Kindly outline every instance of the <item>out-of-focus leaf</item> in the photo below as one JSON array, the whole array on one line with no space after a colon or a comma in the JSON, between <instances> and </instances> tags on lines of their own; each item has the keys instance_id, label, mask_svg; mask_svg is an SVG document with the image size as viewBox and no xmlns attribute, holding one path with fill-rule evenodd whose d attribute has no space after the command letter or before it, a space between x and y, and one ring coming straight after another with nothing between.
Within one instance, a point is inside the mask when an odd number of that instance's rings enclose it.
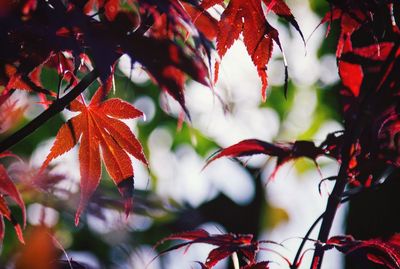
<instances>
[{"instance_id":1,"label":"out-of-focus leaf","mask_svg":"<svg viewBox=\"0 0 400 269\"><path fill-rule=\"evenodd\" d=\"M18 257L14 267L17 269L54 269L54 262L56 258L57 253L52 241L51 232L49 229L43 226L37 226L32 229L29 234L27 238L27 243L23 248L21 253Z\"/></svg>"},{"instance_id":2,"label":"out-of-focus leaf","mask_svg":"<svg viewBox=\"0 0 400 269\"><path fill-rule=\"evenodd\" d=\"M1 214L0 221L0 240L3 240L4 236L4 227L3 216L13 224L15 230L19 240L22 244L24 241L22 231L20 226L17 221L12 214L6 202L5 197L9 197L11 199L21 208L22 212L24 227L26 223L26 218L25 205L19 192L11 179L8 174L4 166L0 164L0 216ZM0 158L11 156L15 156L9 152L4 152L0 154Z\"/></svg>"}]
</instances>

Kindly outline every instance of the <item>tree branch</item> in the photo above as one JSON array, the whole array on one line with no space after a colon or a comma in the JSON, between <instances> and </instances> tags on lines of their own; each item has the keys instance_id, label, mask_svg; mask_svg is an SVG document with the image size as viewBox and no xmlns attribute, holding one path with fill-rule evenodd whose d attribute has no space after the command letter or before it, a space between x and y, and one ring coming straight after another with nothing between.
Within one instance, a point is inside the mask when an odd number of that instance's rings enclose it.
<instances>
[{"instance_id":1,"label":"tree branch","mask_svg":"<svg viewBox=\"0 0 400 269\"><path fill-rule=\"evenodd\" d=\"M19 142L32 133L46 122L51 118L60 112L71 102L97 79L98 73L96 69L94 69L83 78L68 94L52 103L45 111L40 114L30 122L26 125L5 139L0 143L0 153L10 148Z\"/></svg>"},{"instance_id":2,"label":"tree branch","mask_svg":"<svg viewBox=\"0 0 400 269\"><path fill-rule=\"evenodd\" d=\"M399 48L400 44L396 43L391 50L391 51L377 76L376 85L369 86L364 97L359 107L353 113L354 117L349 119L346 123L344 135L344 142L341 151L341 164L337 179L333 190L328 200L318 237L318 241L321 243L325 243L328 239L331 228L338 208L342 200L343 193L347 184L347 172L351 156L352 145L361 133L365 125L369 120L370 116L367 111L372 109L368 108L376 97L376 91L383 91L382 88L389 87L390 82L385 75L391 67L396 54ZM322 265L323 256L325 251L322 244L317 244L310 269L320 269ZM383 77L385 80L381 81Z\"/></svg>"},{"instance_id":3,"label":"tree branch","mask_svg":"<svg viewBox=\"0 0 400 269\"><path fill-rule=\"evenodd\" d=\"M318 242L326 242L329 236L330 231L333 223L334 218L341 201L342 194L345 188L348 181L347 172L350 160L351 154L351 148L353 144L353 132L350 130L344 133L344 144L342 148L342 161L336 182L333 190L330 196L329 196L325 212L324 213L321 226L318 237ZM312 260L311 269L317 269L321 268L323 258L324 254L324 250L321 244L317 244L315 252Z\"/></svg>"}]
</instances>

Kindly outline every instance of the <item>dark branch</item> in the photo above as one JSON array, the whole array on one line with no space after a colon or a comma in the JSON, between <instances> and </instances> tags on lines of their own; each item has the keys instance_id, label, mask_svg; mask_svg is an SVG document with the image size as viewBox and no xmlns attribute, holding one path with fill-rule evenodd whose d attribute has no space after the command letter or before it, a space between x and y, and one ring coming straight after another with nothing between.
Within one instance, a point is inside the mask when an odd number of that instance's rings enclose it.
<instances>
[{"instance_id":1,"label":"dark branch","mask_svg":"<svg viewBox=\"0 0 400 269\"><path fill-rule=\"evenodd\" d=\"M22 128L2 141L0 144L0 153L10 148L19 142L32 133L46 122L51 118L60 112L71 102L78 96L96 80L98 76L97 70L93 70L85 76L70 92L63 97L59 99L54 102L43 112Z\"/></svg>"},{"instance_id":2,"label":"dark branch","mask_svg":"<svg viewBox=\"0 0 400 269\"><path fill-rule=\"evenodd\" d=\"M297 269L299 265L301 259L301 255L302 249L303 249L305 244L309 238L312 232L320 221L323 219L324 213L318 217L310 227L309 229L303 238L301 243L298 249L295 257L291 265L291 269Z\"/></svg>"}]
</instances>

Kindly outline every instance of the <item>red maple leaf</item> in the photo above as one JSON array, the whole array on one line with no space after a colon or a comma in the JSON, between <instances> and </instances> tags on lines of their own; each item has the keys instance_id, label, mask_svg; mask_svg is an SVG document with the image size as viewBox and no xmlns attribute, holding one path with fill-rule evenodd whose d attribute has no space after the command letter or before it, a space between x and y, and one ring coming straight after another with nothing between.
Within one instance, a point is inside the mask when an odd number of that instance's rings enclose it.
<instances>
[{"instance_id":1,"label":"red maple leaf","mask_svg":"<svg viewBox=\"0 0 400 269\"><path fill-rule=\"evenodd\" d=\"M234 253L241 255L245 258L249 267L243 267L246 268L268 268L266 267L250 267L256 265L256 256L260 249L260 244L267 243L275 243L270 241L258 241L254 239L252 234L235 234L231 233L225 234L210 234L206 231L201 229L193 231L183 232L171 235L165 238L156 245L157 246L167 241L176 240L186 240L186 242L175 245L159 253L159 256L167 252L181 248L186 247L186 251L192 244L199 243L204 243L216 246L218 246L210 252L205 263L198 263L204 268L212 268L220 261L230 256Z\"/></svg>"},{"instance_id":2,"label":"red maple leaf","mask_svg":"<svg viewBox=\"0 0 400 269\"><path fill-rule=\"evenodd\" d=\"M138 110L128 103L119 99L113 98L102 102L102 97L108 94L111 87L111 79L106 85L99 87L88 106L76 100L72 102L69 110L82 113L70 119L60 128L50 152L42 166L42 170L55 158L71 149L80 141L79 159L80 163L81 185L81 200L75 218L75 224L78 225L80 215L100 182L101 173L100 148L102 153L102 158L109 174L118 187L119 191L125 200L125 209L127 216L132 206L133 177L134 173L130 158L127 153L146 164L147 162L142 150L140 143L127 125L118 119L128 119L143 116L142 112Z\"/></svg>"},{"instance_id":3,"label":"red maple leaf","mask_svg":"<svg viewBox=\"0 0 400 269\"><path fill-rule=\"evenodd\" d=\"M348 255L359 259L363 261L368 261L377 264L382 265L386 268L392 269L396 269L400 268L400 234L396 234L386 240L384 239L377 238L366 240L357 240L350 236L335 236L330 238L326 243L326 247L329 248L335 247L338 250Z\"/></svg>"},{"instance_id":4,"label":"red maple leaf","mask_svg":"<svg viewBox=\"0 0 400 269\"><path fill-rule=\"evenodd\" d=\"M267 81L266 66L271 58L273 46L273 40L282 49L279 39L278 31L270 25L266 19L262 6L262 1L266 6L268 11L271 10L278 15L286 19L302 34L297 23L292 14L288 6L281 0L251 0L230 0L228 5L222 14L218 23L217 44L217 52L222 60L227 51L239 37L243 32L243 40L248 53L257 69L260 78L262 82L262 99L266 100L266 93ZM201 6L206 9L218 4L222 4L224 0L203 0ZM215 64L215 80L218 80L218 72L219 64Z\"/></svg>"},{"instance_id":5,"label":"red maple leaf","mask_svg":"<svg viewBox=\"0 0 400 269\"><path fill-rule=\"evenodd\" d=\"M322 20L320 24L337 20L341 21L340 22L340 34L337 46L336 55L338 57L340 57L346 46L351 47L352 45L351 40L351 36L366 20L366 15L360 10L351 10L349 13L347 10L343 10L339 8L333 8L332 11L327 13ZM328 27L328 34L330 30L330 24Z\"/></svg>"},{"instance_id":6,"label":"red maple leaf","mask_svg":"<svg viewBox=\"0 0 400 269\"><path fill-rule=\"evenodd\" d=\"M284 163L301 157L305 157L309 158L315 162L316 158L322 155L329 155L328 150L323 143L320 147L316 147L312 141L297 141L293 143L277 143L273 144L263 141L255 139L247 139L219 151L207 161L206 166L213 161L222 157L229 157L233 158L240 157L249 156L257 154L263 154L278 157L277 166L271 176L272 179L275 176L276 172Z\"/></svg>"},{"instance_id":7,"label":"red maple leaf","mask_svg":"<svg viewBox=\"0 0 400 269\"><path fill-rule=\"evenodd\" d=\"M10 221L13 225L19 240L22 244L24 241L21 227L15 218L12 214L10 209L4 197L8 197L12 200L21 208L23 217L23 222L25 227L26 221L25 205L21 196L13 182L10 178L4 166L0 164L0 240L3 240L5 232L3 217ZM4 152L0 154L0 158L9 157L17 157L9 152Z\"/></svg>"},{"instance_id":8,"label":"red maple leaf","mask_svg":"<svg viewBox=\"0 0 400 269\"><path fill-rule=\"evenodd\" d=\"M193 6L187 3L182 2L184 3L182 3L186 11L191 17L194 24L199 31L204 34L204 35L207 39L211 40L217 36L218 28L218 21L214 18L207 12L203 12L203 10L198 6Z\"/></svg>"}]
</instances>

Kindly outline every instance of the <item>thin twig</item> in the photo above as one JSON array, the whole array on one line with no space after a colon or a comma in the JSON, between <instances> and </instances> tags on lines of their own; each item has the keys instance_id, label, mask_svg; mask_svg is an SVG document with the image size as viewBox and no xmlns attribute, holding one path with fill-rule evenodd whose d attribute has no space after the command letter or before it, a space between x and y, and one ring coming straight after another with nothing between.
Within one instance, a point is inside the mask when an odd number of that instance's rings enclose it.
<instances>
[{"instance_id":1,"label":"thin twig","mask_svg":"<svg viewBox=\"0 0 400 269\"><path fill-rule=\"evenodd\" d=\"M324 215L324 213L322 213L314 222L310 227L309 229L303 238L301 243L298 249L295 257L291 265L291 269L297 269L299 264L298 265L301 255L302 249L303 249L305 244L308 240L312 232L320 221L321 221Z\"/></svg>"},{"instance_id":2,"label":"thin twig","mask_svg":"<svg viewBox=\"0 0 400 269\"><path fill-rule=\"evenodd\" d=\"M0 153L10 148L19 142L32 133L46 122L51 118L60 112L81 93L91 85L98 77L98 73L96 69L94 69L83 78L70 92L63 97L55 101L43 112L26 125L5 139L0 143Z\"/></svg>"},{"instance_id":3,"label":"thin twig","mask_svg":"<svg viewBox=\"0 0 400 269\"><path fill-rule=\"evenodd\" d=\"M341 152L342 160L340 168L335 185L331 194L328 199L327 205L324 214L321 226L318 237L318 241L322 242L326 242L329 236L330 231L339 205L340 205L342 195L345 189L348 180L347 171L349 166L351 155L351 149L354 141L354 137L353 130L347 130L344 135L344 143ZM323 256L324 256L324 249L319 245L317 245L315 250L314 255L312 260L311 269L317 269L321 268Z\"/></svg>"}]
</instances>

